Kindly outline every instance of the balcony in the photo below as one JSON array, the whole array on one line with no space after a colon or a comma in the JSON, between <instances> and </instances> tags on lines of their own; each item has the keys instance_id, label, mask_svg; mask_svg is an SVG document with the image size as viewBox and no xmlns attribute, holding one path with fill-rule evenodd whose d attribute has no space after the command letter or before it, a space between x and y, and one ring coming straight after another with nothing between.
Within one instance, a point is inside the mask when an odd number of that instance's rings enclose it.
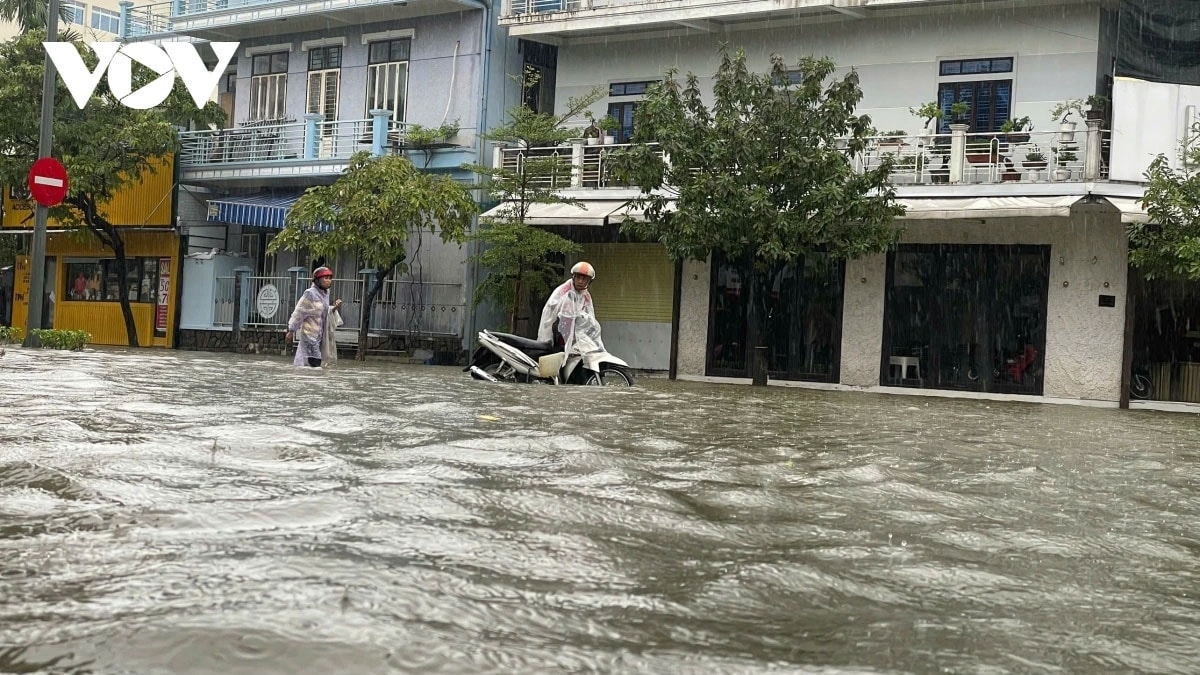
<instances>
[{"instance_id":1,"label":"balcony","mask_svg":"<svg viewBox=\"0 0 1200 675\"><path fill-rule=\"evenodd\" d=\"M389 20L463 11L479 7L468 0L415 0L411 3L407 0L173 0L134 7L133 1L125 0L120 3L120 35L123 40L149 39L182 36L214 41L227 41L311 31L327 31L331 22L341 25L360 25Z\"/></svg>"},{"instance_id":2,"label":"balcony","mask_svg":"<svg viewBox=\"0 0 1200 675\"><path fill-rule=\"evenodd\" d=\"M425 149L411 147L407 142L407 124L388 119L388 111L379 111L370 119L326 121L319 115L309 114L301 121L279 120L251 123L227 129L188 131L180 133L179 167L181 180L231 185L250 180L326 177L336 176L345 170L352 155L365 150L375 156L387 154L405 154L419 167L427 169L449 169L474 159L474 150L470 147L448 143Z\"/></svg>"},{"instance_id":3,"label":"balcony","mask_svg":"<svg viewBox=\"0 0 1200 675\"><path fill-rule=\"evenodd\" d=\"M716 33L737 28L737 24L773 19L790 22L801 22L836 18L865 19L877 17L885 10L907 10L924 5L945 5L937 0L502 0L499 24L509 27L512 36L542 35L563 38L582 35L627 34L631 31L657 31L674 29Z\"/></svg>"},{"instance_id":4,"label":"balcony","mask_svg":"<svg viewBox=\"0 0 1200 675\"><path fill-rule=\"evenodd\" d=\"M1037 183L1047 185L1038 191L1053 191L1053 183L1088 182L1108 180L1108 167L1104 160L1108 155L1110 132L1100 129L1100 122L1089 122L1086 131L1062 132L967 134L965 125L954 125L952 133L943 135L883 136L869 139L868 150L853 159L854 170L861 172L878 168L889 156L893 161L892 182L896 185L976 185L1010 183ZM608 157L615 151L628 145L584 145L578 141L568 146L541 148L494 147L493 165L519 171L528 158L557 158L545 176L537 181L540 187L555 189L596 189L630 187L613 179L607 168ZM1041 153L1042 159L1028 158L1035 153Z\"/></svg>"}]
</instances>

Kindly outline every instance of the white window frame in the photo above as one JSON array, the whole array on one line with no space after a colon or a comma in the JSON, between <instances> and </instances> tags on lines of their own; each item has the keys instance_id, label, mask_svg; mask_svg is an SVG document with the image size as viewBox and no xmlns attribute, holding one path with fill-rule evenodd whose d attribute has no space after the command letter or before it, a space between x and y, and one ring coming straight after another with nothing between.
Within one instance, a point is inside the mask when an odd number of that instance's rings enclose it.
<instances>
[{"instance_id":1,"label":"white window frame","mask_svg":"<svg viewBox=\"0 0 1200 675\"><path fill-rule=\"evenodd\" d=\"M87 6L85 3L77 2L73 0L64 0L62 7L67 8L75 9L73 18L68 21L71 23L82 26L86 26Z\"/></svg>"},{"instance_id":2,"label":"white window frame","mask_svg":"<svg viewBox=\"0 0 1200 675\"><path fill-rule=\"evenodd\" d=\"M119 31L120 13L100 7L93 7L91 13L91 19L90 24L92 29L102 31L116 35ZM102 26L106 21L109 25L109 27Z\"/></svg>"},{"instance_id":3,"label":"white window frame","mask_svg":"<svg viewBox=\"0 0 1200 675\"><path fill-rule=\"evenodd\" d=\"M286 111L287 72L253 75L253 58L252 56L249 98L249 121L269 120L282 118ZM270 56L270 54L257 54L253 56Z\"/></svg>"}]
</instances>

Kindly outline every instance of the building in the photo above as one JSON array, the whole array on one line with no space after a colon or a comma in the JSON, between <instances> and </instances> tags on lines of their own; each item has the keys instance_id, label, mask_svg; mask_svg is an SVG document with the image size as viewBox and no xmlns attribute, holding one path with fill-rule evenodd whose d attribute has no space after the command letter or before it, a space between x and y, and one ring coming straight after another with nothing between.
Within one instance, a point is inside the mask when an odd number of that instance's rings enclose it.
<instances>
[{"instance_id":1,"label":"building","mask_svg":"<svg viewBox=\"0 0 1200 675\"><path fill-rule=\"evenodd\" d=\"M901 160L892 179L907 210L903 243L894 251L841 264L818 257L770 273L767 309L772 315L768 362L772 379L830 387L1054 400L1117 406L1123 394L1128 263L1124 224L1142 218L1140 175L1155 151L1169 152L1181 136L1177 125L1149 124L1159 134L1153 147L1143 143L1146 105L1136 103L1147 83L1121 78L1154 69L1156 55L1144 51L1169 36L1147 35L1138 12L1193 12L1177 5L1096 0L1006 0L986 3L925 0L679 3L632 0L505 0L498 20L517 39L541 43L553 58L556 105L599 84L610 93L592 112L617 118L616 144L628 138L642 93L670 67L697 73L703 86L716 69L718 42L742 48L760 65L775 51L790 60L814 53L858 71L865 96L859 107L882 132L862 161L868 166L892 152ZM634 191L609 182L599 170L604 150L580 143L570 149L501 149L502 161L516 162L520 153L570 153L573 171L561 191L583 201L582 210L551 206L534 216L583 243L602 275L610 260L637 260L613 290L596 283L596 305L616 304L619 314L604 325L607 347L651 368L674 366L681 377L741 380L749 376L745 262L715 257L673 269L660 247L623 240L617 226ZM909 112L931 100L947 115L935 126ZM1102 96L1066 115L1051 116L1056 105ZM1179 91L1153 100L1181 112ZM676 303L674 341L663 296ZM1174 59L1173 73L1194 76L1195 68ZM966 118L950 114L956 102L972 105Z\"/></svg>"},{"instance_id":2,"label":"building","mask_svg":"<svg viewBox=\"0 0 1200 675\"><path fill-rule=\"evenodd\" d=\"M179 159L179 227L190 255L184 297L183 331L228 331L233 320L233 270L244 276L248 297L255 298L269 285L282 297L283 310L273 307L268 317L254 301L238 317L242 324L279 333L312 268L324 263L336 270L335 292L347 302L342 311L348 327L357 326L368 269L351 255L319 261L304 252L272 254L267 250L292 204L310 186L332 183L344 171L353 153L404 154L420 167L472 184L476 177L459 166L488 159L481 135L521 93L499 73L514 69L515 52L499 37L492 5L476 0L371 1L350 3L262 2L251 0L226 3L162 3L138 7L122 4L126 40L238 41L235 58L220 81L217 98L230 116L227 128L182 131ZM372 319L373 332L412 340L438 340L463 350L473 320L469 312L474 270L464 262L470 251L425 232L409 241L408 273L387 283ZM414 143L413 125L447 132L430 142Z\"/></svg>"},{"instance_id":3,"label":"building","mask_svg":"<svg viewBox=\"0 0 1200 675\"><path fill-rule=\"evenodd\" d=\"M71 18L67 21L59 20L58 27L60 34L69 30L77 33L88 42L113 40L119 32L120 9L118 0L92 0L88 2L77 0L62 0L62 5L65 9L64 14ZM16 22L0 21L0 41L9 39L19 34L20 30Z\"/></svg>"},{"instance_id":4,"label":"building","mask_svg":"<svg viewBox=\"0 0 1200 675\"><path fill-rule=\"evenodd\" d=\"M174 189L172 160L167 159L154 171L146 171L140 180L125 187L108 204L103 215L120 230L128 263L124 281L117 274L114 253L84 228L63 226L51 219L48 224L44 289L43 328L88 331L94 344L129 345L118 293L119 284L126 283L140 346L174 347L182 244L173 224ZM0 236L32 236L34 203L21 188L8 187L3 190L4 214ZM30 265L27 255L17 258L11 325L24 327L27 321Z\"/></svg>"}]
</instances>

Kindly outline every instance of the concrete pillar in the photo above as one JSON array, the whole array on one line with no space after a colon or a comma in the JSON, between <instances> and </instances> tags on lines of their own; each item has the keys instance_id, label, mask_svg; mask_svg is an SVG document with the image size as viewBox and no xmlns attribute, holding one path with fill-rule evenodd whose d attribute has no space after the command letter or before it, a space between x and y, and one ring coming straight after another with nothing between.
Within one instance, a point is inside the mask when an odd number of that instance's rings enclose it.
<instances>
[{"instance_id":1,"label":"concrete pillar","mask_svg":"<svg viewBox=\"0 0 1200 675\"><path fill-rule=\"evenodd\" d=\"M969 125L965 124L951 124L951 141L950 168L949 183L963 183L966 160L966 135Z\"/></svg>"},{"instance_id":2,"label":"concrete pillar","mask_svg":"<svg viewBox=\"0 0 1200 675\"><path fill-rule=\"evenodd\" d=\"M1084 178L1087 181L1099 180L1101 171L1102 132L1101 128L1103 121L1099 120L1087 119L1085 123L1087 127L1087 138L1085 151Z\"/></svg>"},{"instance_id":3,"label":"concrete pillar","mask_svg":"<svg viewBox=\"0 0 1200 675\"><path fill-rule=\"evenodd\" d=\"M391 114L391 110L381 109L375 109L370 111L372 119L372 155L376 157L383 156L387 145L388 123Z\"/></svg>"},{"instance_id":4,"label":"concrete pillar","mask_svg":"<svg viewBox=\"0 0 1200 675\"><path fill-rule=\"evenodd\" d=\"M316 123L324 118L320 113L308 113L303 116L305 122L303 159L315 159L318 154L318 150L319 136Z\"/></svg>"}]
</instances>

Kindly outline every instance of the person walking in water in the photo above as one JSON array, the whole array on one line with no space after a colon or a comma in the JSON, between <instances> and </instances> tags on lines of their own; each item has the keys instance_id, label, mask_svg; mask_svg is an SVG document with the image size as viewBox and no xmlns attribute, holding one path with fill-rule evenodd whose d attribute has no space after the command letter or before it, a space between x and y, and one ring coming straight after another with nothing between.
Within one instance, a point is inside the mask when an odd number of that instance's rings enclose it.
<instances>
[{"instance_id":1,"label":"person walking in water","mask_svg":"<svg viewBox=\"0 0 1200 675\"><path fill-rule=\"evenodd\" d=\"M343 303L340 298L330 304L329 293L334 274L328 267L321 266L314 271L312 284L299 299L289 320L285 338L289 343L296 336L297 350L293 363L297 366L316 368L336 360L335 329L343 323L338 310Z\"/></svg>"}]
</instances>

